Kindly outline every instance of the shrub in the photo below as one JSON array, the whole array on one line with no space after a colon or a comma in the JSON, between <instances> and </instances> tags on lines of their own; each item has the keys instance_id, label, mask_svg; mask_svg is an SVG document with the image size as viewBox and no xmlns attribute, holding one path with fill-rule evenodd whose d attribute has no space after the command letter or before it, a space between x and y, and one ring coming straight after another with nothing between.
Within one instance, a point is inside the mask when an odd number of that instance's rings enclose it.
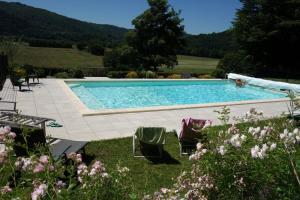
<instances>
[{"instance_id":1,"label":"shrub","mask_svg":"<svg viewBox=\"0 0 300 200\"><path fill-rule=\"evenodd\" d=\"M171 75L170 75L166 78L173 79L181 79L181 75L179 74L173 74Z\"/></svg>"},{"instance_id":2,"label":"shrub","mask_svg":"<svg viewBox=\"0 0 300 200\"><path fill-rule=\"evenodd\" d=\"M86 44L84 43L77 43L76 46L79 51L81 51L85 49L86 48Z\"/></svg>"},{"instance_id":3,"label":"shrub","mask_svg":"<svg viewBox=\"0 0 300 200\"><path fill-rule=\"evenodd\" d=\"M110 78L125 78L128 72L126 71L111 71L107 73L107 76Z\"/></svg>"},{"instance_id":4,"label":"shrub","mask_svg":"<svg viewBox=\"0 0 300 200\"><path fill-rule=\"evenodd\" d=\"M14 67L13 70L12 75L16 78L18 79L19 78L25 77L26 75L26 70L20 67Z\"/></svg>"},{"instance_id":5,"label":"shrub","mask_svg":"<svg viewBox=\"0 0 300 200\"><path fill-rule=\"evenodd\" d=\"M147 71L145 74L145 78L152 79L152 78L156 78L156 73L151 71Z\"/></svg>"},{"instance_id":6,"label":"shrub","mask_svg":"<svg viewBox=\"0 0 300 200\"><path fill-rule=\"evenodd\" d=\"M9 126L4 127L0 127L0 141L5 144L5 149L0 151L0 199L89 199L129 199L131 188L124 183L128 176L129 168L117 165L117 172L108 173L104 165L101 161L93 161L89 167L83 162L84 158L81 154L71 153L64 158L60 158L55 161L48 150L50 146L39 146L34 149L34 152L28 150L28 155L16 157L14 147L16 142L16 135ZM28 135L24 131L22 135Z\"/></svg>"},{"instance_id":7,"label":"shrub","mask_svg":"<svg viewBox=\"0 0 300 200\"><path fill-rule=\"evenodd\" d=\"M169 189L163 188L158 192L155 193L154 198L159 197L159 199L180 199L183 197L187 199L298 199L300 190L300 170L299 166L300 152L300 132L296 125L295 121L284 118L266 120L263 116L262 112L252 109L240 118L232 118L235 124L216 127L212 127L205 130L209 142L198 143L195 151L189 158L194 164L191 170L183 172L177 179L175 186ZM224 108L219 112L219 118L224 124L229 122L230 117L230 109Z\"/></svg>"},{"instance_id":8,"label":"shrub","mask_svg":"<svg viewBox=\"0 0 300 200\"><path fill-rule=\"evenodd\" d=\"M203 75L199 75L198 78L203 79L210 79L213 77L209 74L201 74Z\"/></svg>"},{"instance_id":9,"label":"shrub","mask_svg":"<svg viewBox=\"0 0 300 200\"><path fill-rule=\"evenodd\" d=\"M222 69L215 69L212 73L211 75L216 78L225 78L226 76L226 74L224 70Z\"/></svg>"},{"instance_id":10,"label":"shrub","mask_svg":"<svg viewBox=\"0 0 300 200\"><path fill-rule=\"evenodd\" d=\"M126 76L126 78L138 78L138 76L137 72L133 71L129 72L128 72Z\"/></svg>"},{"instance_id":11,"label":"shrub","mask_svg":"<svg viewBox=\"0 0 300 200\"><path fill-rule=\"evenodd\" d=\"M94 43L96 44L91 44L88 46L88 50L91 54L101 56L99 55L104 55L104 50L105 50L103 46L100 44Z\"/></svg>"},{"instance_id":12,"label":"shrub","mask_svg":"<svg viewBox=\"0 0 300 200\"><path fill-rule=\"evenodd\" d=\"M58 72L60 73L56 73L55 76L56 78L60 78L65 79L70 78L70 77L69 73L65 72Z\"/></svg>"},{"instance_id":13,"label":"shrub","mask_svg":"<svg viewBox=\"0 0 300 200\"><path fill-rule=\"evenodd\" d=\"M82 70L77 69L73 71L73 78L81 78L79 79L84 78L84 74Z\"/></svg>"}]
</instances>

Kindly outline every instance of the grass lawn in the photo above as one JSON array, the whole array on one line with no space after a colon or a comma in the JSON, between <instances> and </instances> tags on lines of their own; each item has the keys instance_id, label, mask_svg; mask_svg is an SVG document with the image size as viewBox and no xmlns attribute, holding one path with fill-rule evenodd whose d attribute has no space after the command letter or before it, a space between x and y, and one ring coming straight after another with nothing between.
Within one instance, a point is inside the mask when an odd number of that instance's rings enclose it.
<instances>
[{"instance_id":1,"label":"grass lawn","mask_svg":"<svg viewBox=\"0 0 300 200\"><path fill-rule=\"evenodd\" d=\"M202 74L210 73L215 69L218 64L219 60L220 59L209 58L201 57L187 56L179 55L178 58L179 65L175 67L172 69L165 69L166 72L179 73L186 73L184 72L193 73L204 73Z\"/></svg>"},{"instance_id":2,"label":"grass lawn","mask_svg":"<svg viewBox=\"0 0 300 200\"><path fill-rule=\"evenodd\" d=\"M21 46L16 56L16 64L23 65L27 64L39 67L56 68L96 68L103 67L103 56L96 56L84 51L80 51L76 49L52 48L41 47L37 47ZM218 59L206 58L202 57L186 56L178 55L179 65L172 69L166 69L164 70L173 73L182 73L186 72L195 73L211 73L216 67L219 61Z\"/></svg>"},{"instance_id":3,"label":"grass lawn","mask_svg":"<svg viewBox=\"0 0 300 200\"><path fill-rule=\"evenodd\" d=\"M92 142L87 145L86 150L87 155L93 157L91 158L101 160L109 171L116 170L116 164L120 164L122 167L127 166L130 170L128 184L134 183L134 193L138 194L140 200L144 194L150 194L162 187L170 187L176 182L172 180L177 178L181 171L191 168L192 162L188 160L188 156L184 156L180 157L179 152L179 147L177 137L174 133L170 133L167 138L166 144L164 147L164 159L151 161L144 158L134 158L132 155L132 138L117 139L111 140Z\"/></svg>"},{"instance_id":4,"label":"grass lawn","mask_svg":"<svg viewBox=\"0 0 300 200\"><path fill-rule=\"evenodd\" d=\"M16 56L16 63L22 65L26 64L40 67L55 68L96 68L103 67L102 58L101 56L96 56L91 54L84 51L78 51L77 49L53 48L37 47L21 46Z\"/></svg>"}]
</instances>

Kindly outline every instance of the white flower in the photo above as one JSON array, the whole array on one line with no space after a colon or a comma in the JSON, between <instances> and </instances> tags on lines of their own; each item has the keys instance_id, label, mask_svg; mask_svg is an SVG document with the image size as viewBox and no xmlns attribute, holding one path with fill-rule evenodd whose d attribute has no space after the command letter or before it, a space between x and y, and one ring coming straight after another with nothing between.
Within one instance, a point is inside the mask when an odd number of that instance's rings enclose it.
<instances>
[{"instance_id":1,"label":"white flower","mask_svg":"<svg viewBox=\"0 0 300 200\"><path fill-rule=\"evenodd\" d=\"M262 138L266 135L267 131L268 130L261 130L260 134L260 138L261 136Z\"/></svg>"},{"instance_id":2,"label":"white flower","mask_svg":"<svg viewBox=\"0 0 300 200\"><path fill-rule=\"evenodd\" d=\"M218 151L222 156L226 154L225 153L228 151L226 150L224 145L221 146L220 147L219 146Z\"/></svg>"},{"instance_id":3,"label":"white flower","mask_svg":"<svg viewBox=\"0 0 300 200\"><path fill-rule=\"evenodd\" d=\"M201 149L203 145L201 143L197 143L197 150L200 150Z\"/></svg>"},{"instance_id":4,"label":"white flower","mask_svg":"<svg viewBox=\"0 0 300 200\"><path fill-rule=\"evenodd\" d=\"M270 147L270 150L273 151L276 147L277 146L276 143L272 143Z\"/></svg>"},{"instance_id":5,"label":"white flower","mask_svg":"<svg viewBox=\"0 0 300 200\"><path fill-rule=\"evenodd\" d=\"M249 128L248 132L252 134L254 133L255 129L253 127L249 127Z\"/></svg>"},{"instance_id":6,"label":"white flower","mask_svg":"<svg viewBox=\"0 0 300 200\"><path fill-rule=\"evenodd\" d=\"M255 147L251 148L251 155L253 158L257 158L258 157L258 153L260 149L258 145L255 145Z\"/></svg>"},{"instance_id":7,"label":"white flower","mask_svg":"<svg viewBox=\"0 0 300 200\"><path fill-rule=\"evenodd\" d=\"M257 134L262 130L260 129L262 128L258 127L254 129L255 134Z\"/></svg>"},{"instance_id":8,"label":"white flower","mask_svg":"<svg viewBox=\"0 0 300 200\"><path fill-rule=\"evenodd\" d=\"M189 156L189 160L196 160L196 156L197 155L193 154Z\"/></svg>"},{"instance_id":9,"label":"white flower","mask_svg":"<svg viewBox=\"0 0 300 200\"><path fill-rule=\"evenodd\" d=\"M265 152L268 150L268 145L267 144L263 144L263 145L261 150Z\"/></svg>"},{"instance_id":10,"label":"white flower","mask_svg":"<svg viewBox=\"0 0 300 200\"><path fill-rule=\"evenodd\" d=\"M299 132L299 129L297 128L295 129L294 129L293 133L296 134L300 133Z\"/></svg>"},{"instance_id":11,"label":"white flower","mask_svg":"<svg viewBox=\"0 0 300 200\"><path fill-rule=\"evenodd\" d=\"M207 149L202 149L201 153L205 154L207 151Z\"/></svg>"},{"instance_id":12,"label":"white flower","mask_svg":"<svg viewBox=\"0 0 300 200\"><path fill-rule=\"evenodd\" d=\"M230 139L231 146L232 145L235 147L241 147L242 142L246 139L246 136L244 136L244 137L239 134L237 134L233 135Z\"/></svg>"},{"instance_id":13,"label":"white flower","mask_svg":"<svg viewBox=\"0 0 300 200\"><path fill-rule=\"evenodd\" d=\"M242 141L245 141L247 137L248 136L243 135L240 137Z\"/></svg>"}]
</instances>

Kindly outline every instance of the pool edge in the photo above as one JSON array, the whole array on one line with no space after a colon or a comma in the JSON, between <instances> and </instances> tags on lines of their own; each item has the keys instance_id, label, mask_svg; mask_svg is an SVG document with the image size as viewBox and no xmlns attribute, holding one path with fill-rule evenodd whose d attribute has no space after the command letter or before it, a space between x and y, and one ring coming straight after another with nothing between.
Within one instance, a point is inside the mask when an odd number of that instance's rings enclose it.
<instances>
[{"instance_id":1,"label":"pool edge","mask_svg":"<svg viewBox=\"0 0 300 200\"><path fill-rule=\"evenodd\" d=\"M93 110L89 109L71 89L67 84L67 82L81 81L82 82L91 82L95 81L97 82L101 81L105 82L110 81L140 81L138 80L147 81L163 81L161 80L169 81L180 80L185 81L189 80L191 81L196 80L194 81L207 80L228 80L226 79L169 79L107 79L101 80L75 79L65 79L61 80L57 80L62 88L71 99L74 104L82 116L108 115L114 114L133 113L147 112L158 111L179 110L199 108L215 107L230 106L240 105L269 103L276 102L287 102L291 100L288 98L283 98L267 100L250 100L246 101L224 102L213 103L197 104L180 105L168 106L158 106L138 108L118 109L109 109Z\"/></svg>"}]
</instances>

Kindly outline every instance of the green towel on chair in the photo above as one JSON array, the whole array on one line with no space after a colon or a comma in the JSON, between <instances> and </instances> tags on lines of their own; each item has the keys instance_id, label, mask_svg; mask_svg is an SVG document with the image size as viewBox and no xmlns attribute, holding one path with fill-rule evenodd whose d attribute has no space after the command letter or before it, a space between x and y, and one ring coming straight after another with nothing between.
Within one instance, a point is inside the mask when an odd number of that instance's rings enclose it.
<instances>
[{"instance_id":1,"label":"green towel on chair","mask_svg":"<svg viewBox=\"0 0 300 200\"><path fill-rule=\"evenodd\" d=\"M147 144L158 145L160 145L165 144L166 136L166 130L165 128L157 127L139 127L136 131L136 135L139 140Z\"/></svg>"}]
</instances>

